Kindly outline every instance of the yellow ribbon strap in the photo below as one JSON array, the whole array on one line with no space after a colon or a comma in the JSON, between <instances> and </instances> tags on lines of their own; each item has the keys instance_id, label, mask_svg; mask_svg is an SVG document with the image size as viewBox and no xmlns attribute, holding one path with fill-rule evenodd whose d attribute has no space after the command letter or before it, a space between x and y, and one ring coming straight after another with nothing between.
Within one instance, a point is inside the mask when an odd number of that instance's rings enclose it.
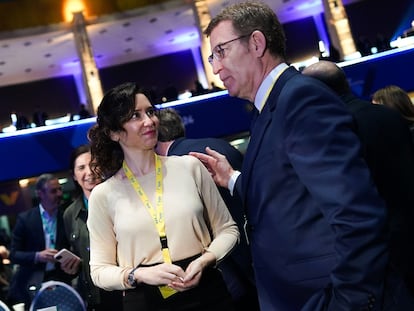
<instances>
[{"instance_id":1,"label":"yellow ribbon strap","mask_svg":"<svg viewBox=\"0 0 414 311\"><path fill-rule=\"evenodd\" d=\"M160 158L155 154L156 185L156 207L154 208L143 189L134 175L124 160L123 163L123 169L127 177L152 218L159 234L160 238L161 248L164 260L164 262L168 263L172 263L168 247L167 239L165 231L165 221L163 209L163 203L162 199L163 191L163 185L162 181L163 177L162 170L162 166ZM167 286L159 286L160 291L164 299L176 293L175 290Z\"/></svg>"}]
</instances>

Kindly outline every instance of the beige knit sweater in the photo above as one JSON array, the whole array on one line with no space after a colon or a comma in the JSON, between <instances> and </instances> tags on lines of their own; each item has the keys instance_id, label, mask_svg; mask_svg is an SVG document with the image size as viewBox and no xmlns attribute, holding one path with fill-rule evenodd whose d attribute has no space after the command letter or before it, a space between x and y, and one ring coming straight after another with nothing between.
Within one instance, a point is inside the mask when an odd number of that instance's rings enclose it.
<instances>
[{"instance_id":1,"label":"beige knit sweater","mask_svg":"<svg viewBox=\"0 0 414 311\"><path fill-rule=\"evenodd\" d=\"M91 276L96 286L109 290L120 290L130 288L125 282L126 275L133 268L140 264L153 264L163 262L158 231L148 211L121 169L117 174L95 187L89 199L89 207L88 226L90 234L90 254ZM238 241L239 232L209 173L199 160L190 156L161 157L163 168L163 202L167 237L172 261L184 259L203 252L207 250L215 255L218 261L228 254ZM138 178L138 180L150 200L154 205L155 189L155 172ZM208 226L210 222L211 236Z\"/></svg>"}]
</instances>

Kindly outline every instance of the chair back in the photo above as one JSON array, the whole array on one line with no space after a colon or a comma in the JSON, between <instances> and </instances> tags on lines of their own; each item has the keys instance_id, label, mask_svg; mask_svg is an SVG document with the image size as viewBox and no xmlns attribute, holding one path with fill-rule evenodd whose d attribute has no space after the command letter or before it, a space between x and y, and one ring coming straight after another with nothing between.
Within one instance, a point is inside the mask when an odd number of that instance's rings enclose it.
<instances>
[{"instance_id":1,"label":"chair back","mask_svg":"<svg viewBox=\"0 0 414 311\"><path fill-rule=\"evenodd\" d=\"M30 311L38 311L36 310L52 307L56 307L57 310L62 311L86 311L86 307L84 301L74 288L65 283L58 281L48 281L43 283L41 287L36 294L32 302L30 307Z\"/></svg>"},{"instance_id":2,"label":"chair back","mask_svg":"<svg viewBox=\"0 0 414 311\"><path fill-rule=\"evenodd\" d=\"M10 311L10 308L2 301L0 301L0 311Z\"/></svg>"}]
</instances>

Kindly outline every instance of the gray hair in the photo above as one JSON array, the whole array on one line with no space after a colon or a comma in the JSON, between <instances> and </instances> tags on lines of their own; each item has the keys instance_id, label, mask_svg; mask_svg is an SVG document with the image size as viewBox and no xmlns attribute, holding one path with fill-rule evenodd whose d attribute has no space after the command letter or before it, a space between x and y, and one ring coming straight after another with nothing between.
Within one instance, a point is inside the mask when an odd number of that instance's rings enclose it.
<instances>
[{"instance_id":1,"label":"gray hair","mask_svg":"<svg viewBox=\"0 0 414 311\"><path fill-rule=\"evenodd\" d=\"M37 178L35 189L36 187L36 191L40 191L44 190L44 187L45 185L48 181L57 179L57 177L52 174L46 173L41 175Z\"/></svg>"},{"instance_id":2,"label":"gray hair","mask_svg":"<svg viewBox=\"0 0 414 311\"><path fill-rule=\"evenodd\" d=\"M229 20L237 32L241 35L248 35L257 30L258 31L262 32L266 39L267 47L269 51L272 55L282 57L284 60L286 53L286 37L282 26L276 15L273 11L267 4L259 2L244 2L242 3L236 3L225 8L216 16L212 19L207 27L204 31L205 36L209 36L213 30L220 22Z\"/></svg>"}]
</instances>

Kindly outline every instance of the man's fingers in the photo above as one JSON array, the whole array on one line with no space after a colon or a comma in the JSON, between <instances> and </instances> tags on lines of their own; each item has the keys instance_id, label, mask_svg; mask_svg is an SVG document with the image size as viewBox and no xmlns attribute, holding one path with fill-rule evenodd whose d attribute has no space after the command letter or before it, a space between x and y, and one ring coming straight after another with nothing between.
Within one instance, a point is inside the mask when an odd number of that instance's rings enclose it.
<instances>
[{"instance_id":1,"label":"man's fingers","mask_svg":"<svg viewBox=\"0 0 414 311\"><path fill-rule=\"evenodd\" d=\"M209 155L214 158L217 159L220 157L222 157L224 156L220 153L214 150L209 147L206 147L206 151L208 154Z\"/></svg>"},{"instance_id":2,"label":"man's fingers","mask_svg":"<svg viewBox=\"0 0 414 311\"><path fill-rule=\"evenodd\" d=\"M197 158L202 162L204 163L208 163L215 160L212 156L203 153L195 152L190 152L189 154Z\"/></svg>"}]
</instances>

